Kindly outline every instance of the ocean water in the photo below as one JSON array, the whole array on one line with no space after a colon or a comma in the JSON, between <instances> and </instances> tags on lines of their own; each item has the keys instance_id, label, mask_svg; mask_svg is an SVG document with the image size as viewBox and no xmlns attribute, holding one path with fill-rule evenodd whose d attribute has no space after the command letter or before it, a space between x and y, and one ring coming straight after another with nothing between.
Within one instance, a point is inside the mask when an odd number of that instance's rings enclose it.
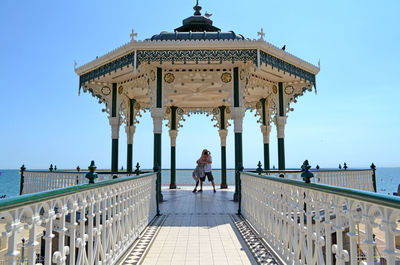
<instances>
[{"instance_id":1,"label":"ocean water","mask_svg":"<svg viewBox=\"0 0 400 265\"><path fill-rule=\"evenodd\" d=\"M383 194L387 194L391 195L396 192L400 183L400 167L395 167L391 168L377 168L376 172L377 176L377 187L378 193ZM9 197L19 196L20 183L20 179L19 170L4 170L0 169L0 196L5 195Z\"/></svg>"}]
</instances>

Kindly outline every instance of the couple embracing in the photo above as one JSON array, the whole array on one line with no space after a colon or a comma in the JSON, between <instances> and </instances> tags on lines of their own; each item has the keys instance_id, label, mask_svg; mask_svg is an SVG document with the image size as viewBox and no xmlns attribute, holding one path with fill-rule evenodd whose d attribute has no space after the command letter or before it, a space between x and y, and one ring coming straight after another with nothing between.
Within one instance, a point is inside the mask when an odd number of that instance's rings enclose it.
<instances>
[{"instance_id":1,"label":"couple embracing","mask_svg":"<svg viewBox=\"0 0 400 265\"><path fill-rule=\"evenodd\" d=\"M196 160L197 165L192 175L196 182L196 185L193 191L194 192L196 192L200 181L200 188L197 192L202 192L203 183L207 177L208 179L212 184L214 192L216 192L214 180L211 170L212 159L211 156L210 152L206 149L205 148L202 152L200 159Z\"/></svg>"}]
</instances>

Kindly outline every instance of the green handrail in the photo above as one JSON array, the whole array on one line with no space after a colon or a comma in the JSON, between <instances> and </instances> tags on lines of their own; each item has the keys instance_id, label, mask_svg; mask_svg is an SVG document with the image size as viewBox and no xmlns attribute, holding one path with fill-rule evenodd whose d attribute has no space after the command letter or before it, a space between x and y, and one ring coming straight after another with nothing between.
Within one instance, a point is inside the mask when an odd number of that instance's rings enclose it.
<instances>
[{"instance_id":1,"label":"green handrail","mask_svg":"<svg viewBox=\"0 0 400 265\"><path fill-rule=\"evenodd\" d=\"M260 175L250 172L243 172L240 174L246 174L250 176L265 179L276 182L297 186L299 187L332 194L372 203L380 205L397 209L400 209L400 197L397 197L379 194L372 192L364 191L348 188L333 186L325 184L311 183L305 183L299 180L286 179L277 177L264 175Z\"/></svg>"},{"instance_id":2,"label":"green handrail","mask_svg":"<svg viewBox=\"0 0 400 265\"><path fill-rule=\"evenodd\" d=\"M139 175L133 175L126 178L122 178L107 180L99 182L92 184L86 184L76 185L68 187L47 191L29 194L23 195L16 197L4 199L0 200L0 212L23 206L24 206L56 198L62 196L73 194L79 192L98 188L128 181L135 179L138 179L150 176L157 173L152 172Z\"/></svg>"}]
</instances>

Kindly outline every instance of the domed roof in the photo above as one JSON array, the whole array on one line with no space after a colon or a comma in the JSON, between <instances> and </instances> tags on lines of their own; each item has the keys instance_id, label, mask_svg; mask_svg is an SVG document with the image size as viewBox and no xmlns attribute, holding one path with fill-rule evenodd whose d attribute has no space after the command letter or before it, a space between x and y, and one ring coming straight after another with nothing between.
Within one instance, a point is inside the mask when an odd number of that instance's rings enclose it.
<instances>
[{"instance_id":1,"label":"domed roof","mask_svg":"<svg viewBox=\"0 0 400 265\"><path fill-rule=\"evenodd\" d=\"M233 31L225 32L221 32L221 30L213 25L213 21L208 17L212 16L206 13L206 16L202 16L200 12L202 7L198 5L198 0L195 7L193 8L195 11L194 15L183 20L183 25L175 29L174 32L168 32L164 31L151 37L150 40L154 41L173 40L244 40L245 38L242 34L237 34Z\"/></svg>"}]
</instances>

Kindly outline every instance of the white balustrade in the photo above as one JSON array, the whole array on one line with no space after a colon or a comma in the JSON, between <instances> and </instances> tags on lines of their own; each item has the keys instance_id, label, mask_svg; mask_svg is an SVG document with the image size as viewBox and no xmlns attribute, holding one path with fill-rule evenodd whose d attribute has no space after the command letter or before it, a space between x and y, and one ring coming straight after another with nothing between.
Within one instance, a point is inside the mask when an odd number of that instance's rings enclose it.
<instances>
[{"instance_id":1,"label":"white balustrade","mask_svg":"<svg viewBox=\"0 0 400 265\"><path fill-rule=\"evenodd\" d=\"M71 172L55 171L51 172L41 171L24 171L24 182L22 194L27 194L45 191L67 187L75 185L86 184L88 183L88 179L84 178L87 172ZM104 173L98 172L99 177L96 182L112 179L112 173Z\"/></svg>"},{"instance_id":2,"label":"white balustrade","mask_svg":"<svg viewBox=\"0 0 400 265\"><path fill-rule=\"evenodd\" d=\"M38 256L43 256L45 265L56 264L86 265L103 264L115 264L136 239L156 214L157 209L156 198L156 174L148 173L138 176L128 177L75 187L61 189L4 200L0 201L0 221L5 224L5 230L0 236L8 239L6 258L9 265L16 265L21 258L21 250L17 245L17 239L23 233L29 235L26 251L27 265L35 264L39 262ZM55 187L61 183L57 179L47 178L37 174L32 174L30 179L46 186ZM67 179L64 183L76 183L76 176L80 177L84 175L75 173L74 178Z\"/></svg>"},{"instance_id":3,"label":"white balustrade","mask_svg":"<svg viewBox=\"0 0 400 265\"><path fill-rule=\"evenodd\" d=\"M241 176L241 213L252 225L267 243L286 264L335 264L339 265L350 264L371 264L378 264L374 235L386 244L381 253L388 265L396 265L399 260L399 250L395 246L395 237L400 238L400 198L381 195L375 193L317 184L307 184L303 182L243 172ZM361 226L363 231L359 232ZM359 239L361 244L357 245Z\"/></svg>"},{"instance_id":4,"label":"white balustrade","mask_svg":"<svg viewBox=\"0 0 400 265\"><path fill-rule=\"evenodd\" d=\"M77 172L55 171L52 172L48 171L24 171L24 182L22 194L27 194L45 191L67 187L75 185L86 184L88 183L88 179L84 178L87 172ZM179 186L188 186L196 184L192 176L193 169L176 169L176 184ZM170 185L170 169L162 169L161 184L164 185ZM235 185L235 169L227 169L227 185ZM109 173L102 173L101 171L97 171L99 177L96 182L112 179L113 174ZM220 186L221 182L221 169L214 169L213 172L215 184ZM129 176L125 171L122 175L121 173L115 174L120 177ZM148 172L152 170L144 170Z\"/></svg>"},{"instance_id":5,"label":"white balustrade","mask_svg":"<svg viewBox=\"0 0 400 265\"><path fill-rule=\"evenodd\" d=\"M195 185L195 182L192 176L192 173L194 169L176 169L176 185L181 186L188 186ZM167 187L170 183L171 177L170 179L171 173L170 169L162 169L161 184ZM234 185L235 183L235 170L233 169L227 169L226 172L227 176L226 181L227 181L227 185ZM221 183L221 169L214 169L213 168L212 173L214 177L214 181L215 185L220 185Z\"/></svg>"},{"instance_id":6,"label":"white balustrade","mask_svg":"<svg viewBox=\"0 0 400 265\"><path fill-rule=\"evenodd\" d=\"M310 180L314 183L326 184L334 186L343 187L362 190L367 191L374 191L372 174L373 176L373 169L366 169L364 170L318 170L312 171L315 177ZM266 174L278 177L283 174L284 178L291 179L302 180L301 175L302 172L299 170L295 170L275 171L266 171Z\"/></svg>"}]
</instances>

